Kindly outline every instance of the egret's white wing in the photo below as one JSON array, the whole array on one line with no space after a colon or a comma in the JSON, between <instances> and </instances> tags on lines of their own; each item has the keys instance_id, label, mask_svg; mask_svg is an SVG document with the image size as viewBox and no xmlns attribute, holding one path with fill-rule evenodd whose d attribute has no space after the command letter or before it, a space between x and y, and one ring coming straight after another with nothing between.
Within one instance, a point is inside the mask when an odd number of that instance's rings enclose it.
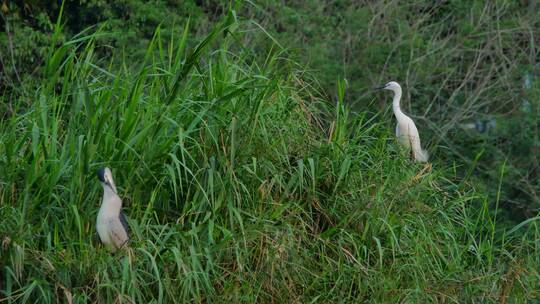
<instances>
[{"instance_id":1,"label":"egret's white wing","mask_svg":"<svg viewBox=\"0 0 540 304\"><path fill-rule=\"evenodd\" d=\"M116 219L110 222L110 227L109 225L110 232L110 236L116 248L121 248L129 239L128 235L128 231L125 229L120 216Z\"/></svg>"},{"instance_id":2,"label":"egret's white wing","mask_svg":"<svg viewBox=\"0 0 540 304\"><path fill-rule=\"evenodd\" d=\"M427 151L423 150L421 147L421 143L419 133L414 123L411 118L408 125L409 129L408 135L410 142L410 143L413 153L413 157L417 160L423 162L427 162L429 157Z\"/></svg>"},{"instance_id":3,"label":"egret's white wing","mask_svg":"<svg viewBox=\"0 0 540 304\"><path fill-rule=\"evenodd\" d=\"M421 148L421 144L420 140L419 133L412 119L405 117L402 121L397 124L396 129L396 135L400 144L406 148L412 148L413 158L419 161L426 162L429 157L427 152Z\"/></svg>"}]
</instances>

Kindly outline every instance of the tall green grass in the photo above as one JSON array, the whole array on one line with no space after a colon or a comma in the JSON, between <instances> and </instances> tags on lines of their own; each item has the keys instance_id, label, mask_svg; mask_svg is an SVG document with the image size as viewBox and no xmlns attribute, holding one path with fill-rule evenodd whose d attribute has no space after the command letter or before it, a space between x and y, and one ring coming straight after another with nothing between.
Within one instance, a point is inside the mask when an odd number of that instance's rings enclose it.
<instances>
[{"instance_id":1,"label":"tall green grass","mask_svg":"<svg viewBox=\"0 0 540 304\"><path fill-rule=\"evenodd\" d=\"M8 303L29 302L52 303L60 301L149 303L192 302L410 302L414 303L525 302L540 298L538 287L540 256L536 241L540 235L535 220L506 234L491 209L493 204L457 173L465 168L436 162L428 165L413 163L397 146L386 121L390 116L370 112L351 114L345 101L346 83L338 80L337 104L327 101L317 93L315 82L275 44L261 57L242 45L242 27L232 13L196 46L187 46L188 24L183 35L170 41L161 41L159 28L138 68L112 69L107 61L95 58L96 38L104 33L80 36L52 50L44 69L45 77L31 100L14 100L15 114L0 121L0 255L0 301ZM130 248L124 253L111 255L97 242L94 224L102 192L93 172L101 166L111 166L132 229Z\"/></svg>"}]
</instances>

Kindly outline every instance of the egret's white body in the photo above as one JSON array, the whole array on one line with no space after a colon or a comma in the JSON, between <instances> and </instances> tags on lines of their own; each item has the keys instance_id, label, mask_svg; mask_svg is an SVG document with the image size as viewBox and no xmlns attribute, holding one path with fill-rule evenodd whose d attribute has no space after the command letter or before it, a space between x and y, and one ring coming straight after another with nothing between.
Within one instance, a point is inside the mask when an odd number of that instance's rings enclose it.
<instances>
[{"instance_id":1,"label":"egret's white body","mask_svg":"<svg viewBox=\"0 0 540 304\"><path fill-rule=\"evenodd\" d=\"M429 157L428 152L422 149L418 130L413 120L402 112L400 106L400 102L402 94L401 86L396 82L390 82L380 88L382 89L389 90L394 92L393 103L393 111L397 120L396 131L396 136L400 145L404 146L405 148L412 149L412 155L416 161L427 162Z\"/></svg>"},{"instance_id":2,"label":"egret's white body","mask_svg":"<svg viewBox=\"0 0 540 304\"><path fill-rule=\"evenodd\" d=\"M127 222L124 215L121 210L122 206L122 200L117 194L116 188L112 178L112 174L109 168L105 168L98 171L98 177L100 180L104 191L100 209L97 217L96 228L101 242L113 251L123 247L129 239Z\"/></svg>"}]
</instances>

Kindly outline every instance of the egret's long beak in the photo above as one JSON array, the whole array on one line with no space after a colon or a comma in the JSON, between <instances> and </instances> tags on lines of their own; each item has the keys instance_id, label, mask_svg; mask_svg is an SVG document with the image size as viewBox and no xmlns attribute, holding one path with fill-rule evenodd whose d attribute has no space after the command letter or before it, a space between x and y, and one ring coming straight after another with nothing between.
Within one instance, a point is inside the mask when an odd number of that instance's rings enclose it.
<instances>
[{"instance_id":1,"label":"egret's long beak","mask_svg":"<svg viewBox=\"0 0 540 304\"><path fill-rule=\"evenodd\" d=\"M374 87L373 90L378 91L383 90L386 86L387 85L382 85L380 86Z\"/></svg>"}]
</instances>

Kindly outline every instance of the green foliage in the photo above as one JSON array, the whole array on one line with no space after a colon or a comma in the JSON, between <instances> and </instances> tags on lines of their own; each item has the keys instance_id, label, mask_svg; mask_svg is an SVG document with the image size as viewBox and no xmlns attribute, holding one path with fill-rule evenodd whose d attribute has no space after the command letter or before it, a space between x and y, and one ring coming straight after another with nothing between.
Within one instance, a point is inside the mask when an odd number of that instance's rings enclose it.
<instances>
[{"instance_id":1,"label":"green foliage","mask_svg":"<svg viewBox=\"0 0 540 304\"><path fill-rule=\"evenodd\" d=\"M45 12L38 12L30 18L32 20L24 20L24 11L10 2L9 8L4 1L3 11L0 15L2 23L0 26L0 94L8 97L8 99L13 96L13 93L22 94L25 88L31 84L38 75L38 68L43 65L43 61L47 56L47 51L51 44L51 38L49 34L53 28L49 18ZM12 112L12 105L6 104L1 104L0 109L1 113Z\"/></svg>"},{"instance_id":2,"label":"green foliage","mask_svg":"<svg viewBox=\"0 0 540 304\"><path fill-rule=\"evenodd\" d=\"M11 302L294 302L372 302L376 303L473 302L531 302L539 299L538 216L513 227L502 216L500 209L517 200L521 206L538 191L537 173L529 161L538 145L537 80L523 93L532 106L516 109L523 68L535 61L533 41L536 18L515 1L476 3L461 1L399 3L378 1L362 6L355 1L235 2L236 13L227 11L228 3L208 1L125 1L110 3L91 1L65 2L61 27L53 26L61 8L37 1L22 1L27 10L11 2L2 16L12 26L1 39L2 54L16 54L15 59L2 55L2 61L15 64L22 80L17 85L15 70L4 69L2 106L7 109L0 117L0 301ZM414 163L395 145L387 103L378 106L366 88L392 78L402 82L423 138L431 138L430 149L440 146L431 165ZM101 192L94 171L103 166L111 167L130 222L132 237L129 250L111 256L95 239L95 223ZM459 123L478 116L483 119L498 116L496 134L457 133ZM21 35L26 25L30 34L46 32L35 44ZM24 61L29 49L43 64ZM44 11L42 29L27 21L36 19ZM9 45L9 33L20 36L15 49ZM533 190L516 193L528 182ZM497 113L507 110L513 116L504 117ZM316 71L305 71L306 63Z\"/></svg>"},{"instance_id":3,"label":"green foliage","mask_svg":"<svg viewBox=\"0 0 540 304\"><path fill-rule=\"evenodd\" d=\"M197 36L204 35L209 26L209 17L203 11L203 7L196 5L194 1L146 1L140 0L118 1L101 1L97 0L77 1L66 0L64 4L64 13L62 21L63 33L69 37L92 28L98 28L108 34L95 37L101 48L95 50L100 57L115 63L122 62L135 63L142 58L149 42L153 36L155 29L159 26L161 39L168 42L175 36L181 35L182 26L190 16L195 24L192 32ZM14 95L24 94L28 87L32 88L32 81L41 76L39 69L47 56L46 51L51 44L52 33L54 29L53 24L58 16L60 8L55 2L41 1L8 1L1 13L3 23L0 28L0 56L3 69L0 73L0 87L4 94ZM63 37L58 41L65 42Z\"/></svg>"},{"instance_id":4,"label":"green foliage","mask_svg":"<svg viewBox=\"0 0 540 304\"><path fill-rule=\"evenodd\" d=\"M1 120L0 147L0 213L1 259L1 295L7 302L56 302L66 300L80 302L272 302L405 302L468 301L497 302L510 297L520 302L538 297L538 252L533 242L539 234L535 220L505 236L486 198L450 172L411 162L395 145L381 115L368 112L353 116L345 102L346 82L339 81L338 102L335 106L321 98L294 63L278 48L270 49L263 63L251 49L237 49L233 42L242 39L242 24L235 23L233 14L191 50L186 43L189 31L184 24L181 35L169 41L152 40L142 64L132 69L106 69L95 56L96 41L102 33L77 37L52 50L43 69L46 73L29 106L16 99L18 114ZM94 241L95 221L101 190L94 174L96 167L111 166L133 230L130 250L112 256Z\"/></svg>"},{"instance_id":5,"label":"green foliage","mask_svg":"<svg viewBox=\"0 0 540 304\"><path fill-rule=\"evenodd\" d=\"M475 175L483 177L475 182L489 186L497 183L498 172L505 161L515 174L507 175L503 188L505 207L519 219L536 213L540 207L539 172L530 168L539 162L536 150L538 146L538 95L531 92L538 89L538 81L534 82L527 95L532 106L531 119L523 119L522 113L523 79L527 73L533 76L540 75L537 65L539 28L538 4L531 1L499 1L475 2L459 0L451 1L420 1L398 2L376 1L365 3L350 0L338 1L260 1L254 5L245 5L247 15L258 22L283 45L288 46L293 58L308 65L317 76L325 92L336 92L336 79L343 77L350 82L346 98L355 111L390 109L387 101L378 96L379 103L373 103L374 95L370 93L370 87L395 79L404 86L403 108L415 118L422 137L432 155L448 163L457 162L472 166L479 150L487 149L477 163ZM504 117L494 133L487 137L472 131L463 131L461 126L466 123L500 118ZM478 146L477 142L485 142L484 146Z\"/></svg>"}]
</instances>

